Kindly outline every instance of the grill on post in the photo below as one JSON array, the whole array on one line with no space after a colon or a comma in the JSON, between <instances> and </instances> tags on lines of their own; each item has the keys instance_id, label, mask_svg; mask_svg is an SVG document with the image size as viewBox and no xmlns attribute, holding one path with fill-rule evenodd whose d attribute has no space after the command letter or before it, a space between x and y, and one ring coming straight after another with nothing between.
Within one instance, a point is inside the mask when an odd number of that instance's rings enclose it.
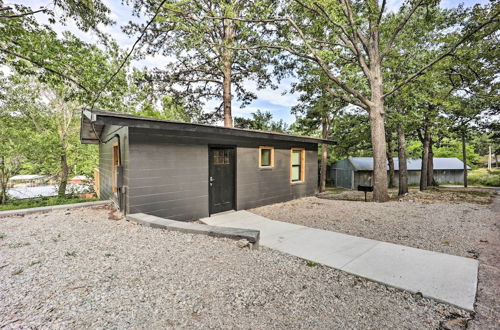
<instances>
[{"instance_id":1,"label":"grill on post","mask_svg":"<svg viewBox=\"0 0 500 330\"><path fill-rule=\"evenodd\" d=\"M373 192L373 188L372 186L368 186L358 185L357 190L359 191L363 191L365 195L365 202L367 202L367 192Z\"/></svg>"}]
</instances>

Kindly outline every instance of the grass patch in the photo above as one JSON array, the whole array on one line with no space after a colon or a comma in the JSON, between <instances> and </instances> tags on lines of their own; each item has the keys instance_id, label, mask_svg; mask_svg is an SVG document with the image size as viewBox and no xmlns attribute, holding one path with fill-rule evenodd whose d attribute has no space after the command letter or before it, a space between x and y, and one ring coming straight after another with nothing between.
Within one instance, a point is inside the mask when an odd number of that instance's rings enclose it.
<instances>
[{"instance_id":1,"label":"grass patch","mask_svg":"<svg viewBox=\"0 0 500 330\"><path fill-rule=\"evenodd\" d=\"M20 243L9 243L7 244L9 248L18 248L31 245L31 243L30 242L26 242L22 243L18 242Z\"/></svg>"},{"instance_id":2,"label":"grass patch","mask_svg":"<svg viewBox=\"0 0 500 330\"><path fill-rule=\"evenodd\" d=\"M337 187L327 186L326 189L325 193L334 194L338 194L346 191L348 189Z\"/></svg>"},{"instance_id":3,"label":"grass patch","mask_svg":"<svg viewBox=\"0 0 500 330\"><path fill-rule=\"evenodd\" d=\"M23 269L17 269L15 270L10 274L14 276L16 275L20 275L19 274L23 273Z\"/></svg>"},{"instance_id":4,"label":"grass patch","mask_svg":"<svg viewBox=\"0 0 500 330\"><path fill-rule=\"evenodd\" d=\"M29 266L33 266L39 264L41 264L41 261L39 260L35 260L31 262L30 262Z\"/></svg>"},{"instance_id":5,"label":"grass patch","mask_svg":"<svg viewBox=\"0 0 500 330\"><path fill-rule=\"evenodd\" d=\"M319 264L312 262L307 262L307 264L305 264L309 267L315 267Z\"/></svg>"},{"instance_id":6,"label":"grass patch","mask_svg":"<svg viewBox=\"0 0 500 330\"><path fill-rule=\"evenodd\" d=\"M71 195L61 197L57 196L47 197L40 197L28 199L16 199L8 200L6 204L0 206L0 211L3 211L21 209L39 207L59 205L78 203L96 201L96 198L91 199L87 199Z\"/></svg>"},{"instance_id":7,"label":"grass patch","mask_svg":"<svg viewBox=\"0 0 500 330\"><path fill-rule=\"evenodd\" d=\"M489 171L485 168L479 168L481 169L472 170L468 172L468 181L469 185L475 185L492 186L496 187L500 186L500 169L493 169Z\"/></svg>"},{"instance_id":8,"label":"grass patch","mask_svg":"<svg viewBox=\"0 0 500 330\"><path fill-rule=\"evenodd\" d=\"M65 254L66 257L75 257L76 255L76 251L71 251L70 253L68 250Z\"/></svg>"},{"instance_id":9,"label":"grass patch","mask_svg":"<svg viewBox=\"0 0 500 330\"><path fill-rule=\"evenodd\" d=\"M1 239L5 238L6 234L2 232L0 232L0 239Z\"/></svg>"}]
</instances>

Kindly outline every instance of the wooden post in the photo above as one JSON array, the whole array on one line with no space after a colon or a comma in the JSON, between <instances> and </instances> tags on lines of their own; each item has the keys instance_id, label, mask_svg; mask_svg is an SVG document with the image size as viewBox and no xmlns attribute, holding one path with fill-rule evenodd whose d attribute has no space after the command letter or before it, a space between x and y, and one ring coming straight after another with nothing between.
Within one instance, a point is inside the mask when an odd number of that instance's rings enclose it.
<instances>
[{"instance_id":1,"label":"wooden post","mask_svg":"<svg viewBox=\"0 0 500 330\"><path fill-rule=\"evenodd\" d=\"M490 144L489 148L488 161L488 171L491 171L492 169L492 148Z\"/></svg>"}]
</instances>

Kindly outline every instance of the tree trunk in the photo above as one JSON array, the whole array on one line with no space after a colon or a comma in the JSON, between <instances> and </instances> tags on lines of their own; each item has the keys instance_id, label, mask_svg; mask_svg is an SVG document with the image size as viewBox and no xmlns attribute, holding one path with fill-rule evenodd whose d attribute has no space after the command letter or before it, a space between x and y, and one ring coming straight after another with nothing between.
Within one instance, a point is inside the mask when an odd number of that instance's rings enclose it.
<instances>
[{"instance_id":1,"label":"tree trunk","mask_svg":"<svg viewBox=\"0 0 500 330\"><path fill-rule=\"evenodd\" d=\"M398 154L399 176L399 188L398 195L402 196L408 193L408 176L407 165L406 150L406 146L405 133L403 128L399 122L397 126L398 142Z\"/></svg>"},{"instance_id":2,"label":"tree trunk","mask_svg":"<svg viewBox=\"0 0 500 330\"><path fill-rule=\"evenodd\" d=\"M386 154L385 131L383 113L383 102L380 98L380 101L370 109L370 115L371 136L373 155L373 200L376 202L386 202L389 198L388 194L387 173L387 161Z\"/></svg>"},{"instance_id":3,"label":"tree trunk","mask_svg":"<svg viewBox=\"0 0 500 330\"><path fill-rule=\"evenodd\" d=\"M427 178L427 186L434 186L435 184L433 173L433 142L432 137L429 138L428 148L429 150L428 155L428 159Z\"/></svg>"},{"instance_id":4,"label":"tree trunk","mask_svg":"<svg viewBox=\"0 0 500 330\"><path fill-rule=\"evenodd\" d=\"M233 51L230 47L234 36L233 22L229 19L224 19L224 34L223 39L225 47L223 51L222 61L223 71L223 100L224 122L224 127L233 127L232 109L231 105L232 97L231 93L232 81L232 63Z\"/></svg>"},{"instance_id":5,"label":"tree trunk","mask_svg":"<svg viewBox=\"0 0 500 330\"><path fill-rule=\"evenodd\" d=\"M6 194L7 188L7 184L8 180L6 171L5 158L6 157L1 156L0 159L0 189L1 187L0 196L0 204L2 205L6 204L7 200L7 192Z\"/></svg>"},{"instance_id":6,"label":"tree trunk","mask_svg":"<svg viewBox=\"0 0 500 330\"><path fill-rule=\"evenodd\" d=\"M0 205L2 205L6 204L7 200L7 192L6 194L7 189L7 185L3 182L1 183L0 200Z\"/></svg>"},{"instance_id":7,"label":"tree trunk","mask_svg":"<svg viewBox=\"0 0 500 330\"><path fill-rule=\"evenodd\" d=\"M429 156L429 136L430 136L428 127L426 125L423 138L422 139L422 148L423 146L421 165L420 186L420 191L423 191L427 189L427 178L428 174Z\"/></svg>"},{"instance_id":8,"label":"tree trunk","mask_svg":"<svg viewBox=\"0 0 500 330\"><path fill-rule=\"evenodd\" d=\"M466 135L464 130L462 133L462 148L464 172L464 187L466 188L468 187L467 176L468 172L467 167L467 161L466 142Z\"/></svg>"},{"instance_id":9,"label":"tree trunk","mask_svg":"<svg viewBox=\"0 0 500 330\"><path fill-rule=\"evenodd\" d=\"M389 187L392 188L394 187L394 179L395 175L394 162L393 156L392 141L390 134L389 133L387 140L387 157L389 169Z\"/></svg>"},{"instance_id":10,"label":"tree trunk","mask_svg":"<svg viewBox=\"0 0 500 330\"><path fill-rule=\"evenodd\" d=\"M319 191L322 192L326 191L327 168L328 152L328 145L323 143L322 146L321 168L320 175L320 186ZM326 114L322 114L322 138L327 140L328 136L328 119Z\"/></svg>"},{"instance_id":11,"label":"tree trunk","mask_svg":"<svg viewBox=\"0 0 500 330\"><path fill-rule=\"evenodd\" d=\"M495 154L494 156L495 158L495 168L498 169L498 155Z\"/></svg>"},{"instance_id":12,"label":"tree trunk","mask_svg":"<svg viewBox=\"0 0 500 330\"><path fill-rule=\"evenodd\" d=\"M60 158L61 173L60 177L60 181L58 189L58 196L62 197L65 196L66 192L67 183L68 179L69 169L67 162L67 157L66 153L63 153Z\"/></svg>"}]
</instances>

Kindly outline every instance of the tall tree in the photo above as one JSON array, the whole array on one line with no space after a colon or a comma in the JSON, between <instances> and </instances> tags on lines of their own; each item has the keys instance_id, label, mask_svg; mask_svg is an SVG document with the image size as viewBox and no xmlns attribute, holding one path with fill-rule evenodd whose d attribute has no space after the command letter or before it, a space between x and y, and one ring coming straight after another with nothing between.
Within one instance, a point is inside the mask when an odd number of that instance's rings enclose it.
<instances>
[{"instance_id":1,"label":"tall tree","mask_svg":"<svg viewBox=\"0 0 500 330\"><path fill-rule=\"evenodd\" d=\"M213 99L222 101L213 115L218 116L223 115L224 126L233 127L232 102L234 94L244 107L257 97L244 85L245 80L253 81L257 88L273 86L266 68L269 63L268 53L236 50L240 46L258 42L259 35L255 30L236 20L242 16L251 17L264 14L270 10L272 2L261 0L229 0L217 1L175 0L163 1L158 8L158 1L150 0L133 0L136 13L152 16L157 13L157 19L154 20L143 39L145 54L161 54L169 57L171 63L165 63L165 68L155 68L150 76L165 91L182 101L185 107L199 109L203 105L203 101ZM143 29L143 25L131 23L125 29L130 35ZM220 20L206 20L205 17L225 17Z\"/></svg>"},{"instance_id":2,"label":"tall tree","mask_svg":"<svg viewBox=\"0 0 500 330\"><path fill-rule=\"evenodd\" d=\"M301 93L298 100L300 102L292 108L292 112L296 117L295 127L308 134L318 135L318 130L322 139L330 139L331 135L332 127L336 118L343 110L348 105L343 101L333 96L325 89L329 88L328 80L322 72L317 68L307 63L298 66L297 71L298 82L294 83L291 91ZM320 178L319 187L319 191L323 193L326 189L327 173L327 165L329 157L329 146L322 143L321 150Z\"/></svg>"},{"instance_id":3,"label":"tall tree","mask_svg":"<svg viewBox=\"0 0 500 330\"><path fill-rule=\"evenodd\" d=\"M463 42L478 32L487 34L495 32L498 14L497 5L493 4L483 10L483 19L465 27L458 21L451 22L447 29L455 22L455 31L461 31L460 37L451 41L444 39L435 56L409 74L402 76L388 84L384 84L385 60L391 57L401 57L401 53L395 52L393 47L402 33L407 32L410 23L418 22L422 26L430 26L436 12L427 9L436 6L435 1L425 0L405 1L396 14L386 13L386 1L366 0L368 1L342 0L338 2L307 0L297 0L278 8L285 8L277 16L260 19L243 19L243 21L260 24L261 28L274 23L277 27L277 38L272 44L260 43L250 49L269 48L276 48L317 64L332 83L340 89L341 93L332 88L329 92L349 103L365 109L368 113L370 120L374 165L374 201L382 202L388 199L387 186L385 129L384 122L384 100L412 81L461 46ZM345 75L346 71L356 71L357 75ZM419 38L419 34L413 34L415 39Z\"/></svg>"}]
</instances>

